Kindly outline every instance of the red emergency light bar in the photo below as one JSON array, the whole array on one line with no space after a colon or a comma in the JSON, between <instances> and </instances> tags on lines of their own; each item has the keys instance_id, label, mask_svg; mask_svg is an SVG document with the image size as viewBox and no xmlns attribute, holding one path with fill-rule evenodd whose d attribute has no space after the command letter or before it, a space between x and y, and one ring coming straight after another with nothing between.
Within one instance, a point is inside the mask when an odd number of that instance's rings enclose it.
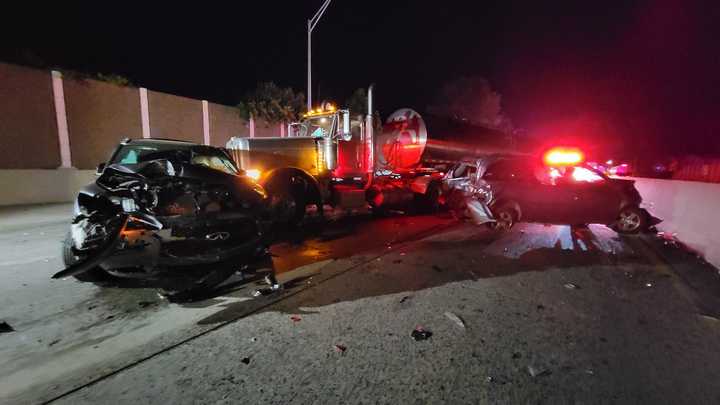
<instances>
[{"instance_id":1,"label":"red emergency light bar","mask_svg":"<svg viewBox=\"0 0 720 405\"><path fill-rule=\"evenodd\" d=\"M546 165L551 166L566 166L579 164L584 161L584 155L578 148L553 148L546 152L543 159Z\"/></svg>"}]
</instances>

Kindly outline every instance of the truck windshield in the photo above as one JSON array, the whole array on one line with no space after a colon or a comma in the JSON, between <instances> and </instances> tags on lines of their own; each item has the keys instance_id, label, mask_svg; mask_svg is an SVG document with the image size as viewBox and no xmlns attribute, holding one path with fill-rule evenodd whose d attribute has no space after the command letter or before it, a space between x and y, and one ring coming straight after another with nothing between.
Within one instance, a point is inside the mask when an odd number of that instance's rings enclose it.
<instances>
[{"instance_id":1,"label":"truck windshield","mask_svg":"<svg viewBox=\"0 0 720 405\"><path fill-rule=\"evenodd\" d=\"M334 123L334 119L333 115L328 117L315 117L306 119L303 123L303 130L305 133L300 135L306 136L317 137L326 137L331 135Z\"/></svg>"}]
</instances>

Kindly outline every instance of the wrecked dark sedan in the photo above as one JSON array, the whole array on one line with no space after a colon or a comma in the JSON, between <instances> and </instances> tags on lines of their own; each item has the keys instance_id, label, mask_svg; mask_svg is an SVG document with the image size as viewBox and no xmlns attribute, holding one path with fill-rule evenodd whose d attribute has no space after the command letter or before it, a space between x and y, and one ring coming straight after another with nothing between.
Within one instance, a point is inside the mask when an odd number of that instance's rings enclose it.
<instances>
[{"instance_id":1,"label":"wrecked dark sedan","mask_svg":"<svg viewBox=\"0 0 720 405\"><path fill-rule=\"evenodd\" d=\"M450 207L479 224L486 223L494 229L507 230L517 222L533 222L578 225L597 223L606 225L619 233L630 234L637 233L661 221L640 207L642 199L632 180L611 178L580 161L552 163L543 162L535 156L517 155L497 155L471 162L461 162L449 170L444 181Z\"/></svg>"},{"instance_id":2,"label":"wrecked dark sedan","mask_svg":"<svg viewBox=\"0 0 720 405\"><path fill-rule=\"evenodd\" d=\"M264 190L238 168L224 149L175 140L145 139L123 141L116 149L107 163L98 165L97 180L80 191L75 202L72 225L63 245L63 257L66 268L52 277L57 278L72 276L85 281L96 281L110 277L152 279L193 274L195 286L199 288L218 284L243 265L265 251L264 225L266 198ZM229 266L203 266L230 262Z\"/></svg>"}]
</instances>

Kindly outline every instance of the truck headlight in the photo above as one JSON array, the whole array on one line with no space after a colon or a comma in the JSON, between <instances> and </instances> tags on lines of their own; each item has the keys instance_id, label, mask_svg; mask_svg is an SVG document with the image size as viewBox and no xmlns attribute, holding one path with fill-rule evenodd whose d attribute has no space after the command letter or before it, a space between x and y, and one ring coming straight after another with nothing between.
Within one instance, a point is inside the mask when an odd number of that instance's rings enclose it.
<instances>
[{"instance_id":1,"label":"truck headlight","mask_svg":"<svg viewBox=\"0 0 720 405\"><path fill-rule=\"evenodd\" d=\"M123 211L128 212L134 212L139 210L139 208L137 204L134 199L130 198L121 198L121 205L123 209Z\"/></svg>"},{"instance_id":2,"label":"truck headlight","mask_svg":"<svg viewBox=\"0 0 720 405\"><path fill-rule=\"evenodd\" d=\"M261 175L261 171L257 169L248 169L250 170L246 170L246 175L256 181L257 181L260 179Z\"/></svg>"}]
</instances>

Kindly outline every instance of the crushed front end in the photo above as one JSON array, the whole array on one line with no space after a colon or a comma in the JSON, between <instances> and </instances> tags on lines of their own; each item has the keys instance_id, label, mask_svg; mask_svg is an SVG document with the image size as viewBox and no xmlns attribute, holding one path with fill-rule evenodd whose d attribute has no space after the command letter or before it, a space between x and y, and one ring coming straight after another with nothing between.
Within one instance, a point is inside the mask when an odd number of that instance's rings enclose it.
<instances>
[{"instance_id":1,"label":"crushed front end","mask_svg":"<svg viewBox=\"0 0 720 405\"><path fill-rule=\"evenodd\" d=\"M159 278L187 272L209 272L224 266L201 266L232 261L235 269L264 253L267 247L265 231L267 221L265 192L247 176L225 173L206 167L162 159L157 159L128 167L123 165L108 166L95 183L86 187L79 193L75 207L74 219L63 252L66 269L54 275L54 278L73 276L81 279L84 273L101 271L116 277L133 278Z\"/></svg>"}]
</instances>

